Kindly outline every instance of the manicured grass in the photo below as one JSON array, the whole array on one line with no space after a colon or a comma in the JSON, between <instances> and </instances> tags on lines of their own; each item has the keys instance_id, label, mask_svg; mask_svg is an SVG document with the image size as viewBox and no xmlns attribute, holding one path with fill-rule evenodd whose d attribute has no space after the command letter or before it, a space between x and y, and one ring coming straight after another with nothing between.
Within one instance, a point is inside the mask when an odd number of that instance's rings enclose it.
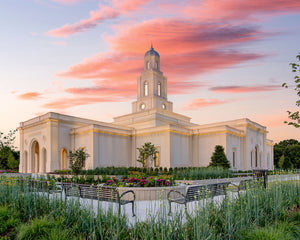
<instances>
[{"instance_id":1,"label":"manicured grass","mask_svg":"<svg viewBox=\"0 0 300 240\"><path fill-rule=\"evenodd\" d=\"M247 191L234 198L229 197L221 203L217 204L208 200L204 208L194 202L196 211L186 220L184 211L168 217L166 211L158 217L150 217L145 221L139 222L131 226L126 215L116 216L111 209L104 213L99 202L97 213L83 207L76 201L64 201L61 197L51 198L46 194L32 193L25 187L24 192L14 178L0 178L0 239L110 239L239 239L298 239L299 235L300 182L296 180L269 184L267 189L258 187Z\"/></svg>"}]
</instances>

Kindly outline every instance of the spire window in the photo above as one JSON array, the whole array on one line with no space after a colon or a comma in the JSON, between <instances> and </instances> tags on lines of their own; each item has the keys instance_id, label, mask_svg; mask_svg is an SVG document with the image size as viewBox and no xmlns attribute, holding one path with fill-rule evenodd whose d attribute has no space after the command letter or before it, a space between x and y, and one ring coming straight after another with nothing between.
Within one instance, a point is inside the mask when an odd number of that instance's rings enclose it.
<instances>
[{"instance_id":1,"label":"spire window","mask_svg":"<svg viewBox=\"0 0 300 240\"><path fill-rule=\"evenodd\" d=\"M148 90L148 82L146 82L148 81L144 82L144 96L148 96L149 91Z\"/></svg>"},{"instance_id":2,"label":"spire window","mask_svg":"<svg viewBox=\"0 0 300 240\"><path fill-rule=\"evenodd\" d=\"M159 82L158 85L158 96L161 96L161 82Z\"/></svg>"}]
</instances>

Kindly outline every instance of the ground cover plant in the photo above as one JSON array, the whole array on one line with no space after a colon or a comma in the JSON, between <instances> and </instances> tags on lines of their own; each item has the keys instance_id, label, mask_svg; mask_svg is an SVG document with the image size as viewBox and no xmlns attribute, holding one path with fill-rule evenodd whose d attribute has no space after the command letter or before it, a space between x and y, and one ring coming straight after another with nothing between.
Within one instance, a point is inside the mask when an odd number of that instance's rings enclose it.
<instances>
[{"instance_id":1,"label":"ground cover plant","mask_svg":"<svg viewBox=\"0 0 300 240\"><path fill-rule=\"evenodd\" d=\"M112 210L104 212L99 202L96 213L90 209L80 206L78 201L65 201L60 194L53 198L46 194L29 192L26 186L22 189L15 178L0 178L0 239L279 239L299 239L300 180L270 183L267 189L259 188L251 189L233 198L228 197L220 203L207 200L204 209L200 203L195 202L195 212L186 220L184 211L174 214L170 217L167 216L167 211L161 212L159 216L150 217L145 221L139 221L134 225L130 225L127 216L114 214Z\"/></svg>"}]
</instances>

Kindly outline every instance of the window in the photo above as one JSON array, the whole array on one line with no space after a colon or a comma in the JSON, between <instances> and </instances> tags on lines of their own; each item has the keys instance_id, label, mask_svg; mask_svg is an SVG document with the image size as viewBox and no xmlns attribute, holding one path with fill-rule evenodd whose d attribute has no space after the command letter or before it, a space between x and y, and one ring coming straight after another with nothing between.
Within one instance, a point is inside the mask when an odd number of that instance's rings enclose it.
<instances>
[{"instance_id":1,"label":"window","mask_svg":"<svg viewBox=\"0 0 300 240\"><path fill-rule=\"evenodd\" d=\"M146 82L148 81L144 82L144 96L148 96L148 82Z\"/></svg>"},{"instance_id":2,"label":"window","mask_svg":"<svg viewBox=\"0 0 300 240\"><path fill-rule=\"evenodd\" d=\"M158 150L155 155L156 157L154 165L155 167L159 167L160 159L160 154Z\"/></svg>"},{"instance_id":3,"label":"window","mask_svg":"<svg viewBox=\"0 0 300 240\"><path fill-rule=\"evenodd\" d=\"M236 168L237 166L237 148L232 148L232 168Z\"/></svg>"},{"instance_id":4,"label":"window","mask_svg":"<svg viewBox=\"0 0 300 240\"><path fill-rule=\"evenodd\" d=\"M148 60L147 65L147 69L150 69L150 62Z\"/></svg>"},{"instance_id":5,"label":"window","mask_svg":"<svg viewBox=\"0 0 300 240\"><path fill-rule=\"evenodd\" d=\"M144 110L146 106L143 102L140 106L140 109L143 110Z\"/></svg>"},{"instance_id":6,"label":"window","mask_svg":"<svg viewBox=\"0 0 300 240\"><path fill-rule=\"evenodd\" d=\"M236 166L235 152L234 150L233 152L233 168L237 167Z\"/></svg>"},{"instance_id":7,"label":"window","mask_svg":"<svg viewBox=\"0 0 300 240\"><path fill-rule=\"evenodd\" d=\"M255 149L255 167L258 167L258 146L256 146Z\"/></svg>"},{"instance_id":8,"label":"window","mask_svg":"<svg viewBox=\"0 0 300 240\"><path fill-rule=\"evenodd\" d=\"M159 82L158 85L158 96L161 96L161 82Z\"/></svg>"},{"instance_id":9,"label":"window","mask_svg":"<svg viewBox=\"0 0 300 240\"><path fill-rule=\"evenodd\" d=\"M62 148L61 151L61 170L63 170L67 169L67 152L65 148Z\"/></svg>"}]
</instances>

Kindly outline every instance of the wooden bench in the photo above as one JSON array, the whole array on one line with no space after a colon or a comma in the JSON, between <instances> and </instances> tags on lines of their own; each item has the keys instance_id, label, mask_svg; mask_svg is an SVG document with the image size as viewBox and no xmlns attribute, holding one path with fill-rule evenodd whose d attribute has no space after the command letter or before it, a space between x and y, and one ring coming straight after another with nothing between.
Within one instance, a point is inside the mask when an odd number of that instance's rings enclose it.
<instances>
[{"instance_id":1,"label":"wooden bench","mask_svg":"<svg viewBox=\"0 0 300 240\"><path fill-rule=\"evenodd\" d=\"M185 210L188 216L187 208L187 204L188 202L197 201L207 198L212 198L216 196L223 195L226 197L226 190L230 182L224 182L222 183L211 184L201 185L192 185L187 187L186 194L184 194L176 190L170 190L167 196L167 197L169 204L169 215L171 215L171 205L172 203L183 204L185 205ZM172 192L176 197L175 198L171 198L171 197Z\"/></svg>"},{"instance_id":2,"label":"wooden bench","mask_svg":"<svg viewBox=\"0 0 300 240\"><path fill-rule=\"evenodd\" d=\"M135 193L131 190L129 190L125 192L120 195L117 188L115 187L103 186L89 185L83 184L67 183L63 183L63 189L65 193L65 196L74 196L83 198L94 199L94 200L110 202L118 203L119 206L118 211L119 215L121 211L121 205L124 205L130 203L132 204L132 212L133 216L135 216L134 209ZM124 196L129 193L133 194L133 199L129 200L123 199Z\"/></svg>"}]
</instances>

